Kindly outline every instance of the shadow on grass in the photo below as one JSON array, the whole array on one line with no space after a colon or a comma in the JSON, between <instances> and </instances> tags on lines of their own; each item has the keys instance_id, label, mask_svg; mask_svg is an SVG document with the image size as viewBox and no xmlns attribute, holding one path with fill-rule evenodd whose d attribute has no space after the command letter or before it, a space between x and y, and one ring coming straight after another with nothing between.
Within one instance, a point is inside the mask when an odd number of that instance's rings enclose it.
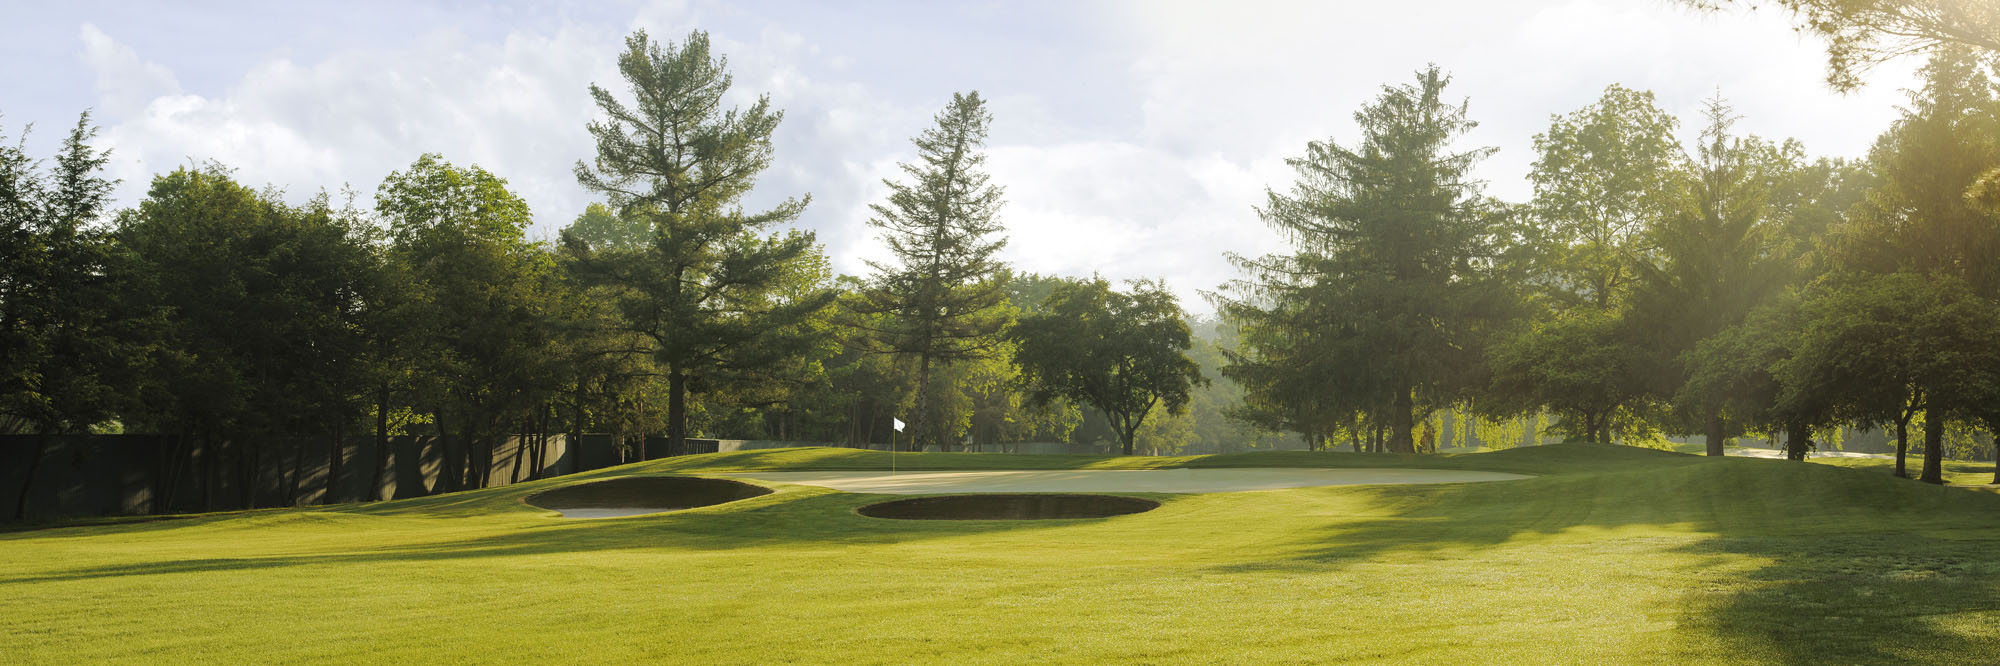
<instances>
[{"instance_id":1,"label":"shadow on grass","mask_svg":"<svg viewBox=\"0 0 2000 666\"><path fill-rule=\"evenodd\" d=\"M1974 490L1934 487L1867 471L1781 461L1738 459L1636 466L1594 475L1554 476L1504 483L1379 487L1341 491L1365 493L1379 518L1334 522L1302 541L1294 559L1217 566L1214 570L1231 573L1346 566L1393 555L1477 560L1480 551L1532 539L1649 539L1648 532L1618 533L1619 528L1652 526L1677 544L1659 551L1696 556L1673 612L1678 631L1691 632L1725 648L1728 659L1785 664L1992 663L2000 640L2000 496ZM1752 568L1733 575L1717 567L1725 562ZM1705 662L1717 656L1703 651L1686 658Z\"/></svg>"},{"instance_id":2,"label":"shadow on grass","mask_svg":"<svg viewBox=\"0 0 2000 666\"><path fill-rule=\"evenodd\" d=\"M822 488L788 487L776 493L711 507L622 518L533 520L510 531L464 539L384 547L364 551L318 555L190 559L75 569L40 576L0 579L0 586L125 576L239 571L315 565L377 564L664 548L680 551L722 551L768 547L874 545L1058 527L1118 519L910 521L869 518L854 512L857 507L882 501L883 495L843 493ZM294 519L313 516L337 518L338 512L296 513ZM1165 504L1175 495L1142 495Z\"/></svg>"}]
</instances>

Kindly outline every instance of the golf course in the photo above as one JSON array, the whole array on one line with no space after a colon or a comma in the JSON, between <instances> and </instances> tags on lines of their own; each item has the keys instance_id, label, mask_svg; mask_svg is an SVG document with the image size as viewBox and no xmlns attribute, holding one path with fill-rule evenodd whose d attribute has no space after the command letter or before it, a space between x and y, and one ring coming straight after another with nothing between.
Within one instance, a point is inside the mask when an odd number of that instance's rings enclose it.
<instances>
[{"instance_id":1,"label":"golf course","mask_svg":"<svg viewBox=\"0 0 2000 666\"><path fill-rule=\"evenodd\" d=\"M1242 492L1118 493L1159 503L1156 509L1094 520L893 520L861 516L859 507L910 496L843 492L818 486L755 481L759 473L887 471L889 453L825 448L794 448L679 457L497 488L400 501L39 526L0 535L0 663L551 663L898 664L1521 663L1993 664L2000 641L2000 496L1990 489L1928 486L1869 469L1788 461L1702 457L1631 447L1573 444L1443 456L1291 452L1175 457L901 454L899 474L952 471L1362 468L1479 471L1527 478L1469 483L1319 486ZM627 477L730 477L774 491L697 509L576 521L525 501L549 490Z\"/></svg>"}]
</instances>

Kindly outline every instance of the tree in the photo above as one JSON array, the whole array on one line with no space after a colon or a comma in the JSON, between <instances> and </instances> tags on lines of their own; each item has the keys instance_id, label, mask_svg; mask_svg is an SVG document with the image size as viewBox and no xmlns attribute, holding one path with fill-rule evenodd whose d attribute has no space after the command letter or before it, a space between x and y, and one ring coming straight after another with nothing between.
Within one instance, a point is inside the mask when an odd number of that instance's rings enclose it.
<instances>
[{"instance_id":1,"label":"tree","mask_svg":"<svg viewBox=\"0 0 2000 666\"><path fill-rule=\"evenodd\" d=\"M1794 16L1800 31L1815 34L1827 41L1828 64L1827 83L1836 90L1851 91L1862 86L1861 75L1877 65L1901 56L1958 48L1971 48L2000 53L2000 7L1983 0L1777 0L1776 5ZM1683 0L1695 7L1712 10L1736 4L1735 0Z\"/></svg>"},{"instance_id":2,"label":"tree","mask_svg":"<svg viewBox=\"0 0 2000 666\"><path fill-rule=\"evenodd\" d=\"M337 453L340 429L358 416L365 388L361 358L367 347L361 327L372 280L373 258L358 233L358 219L336 212L323 196L303 208L286 205L271 191L259 193L237 183L227 168L211 163L200 169L184 168L156 177L139 207L120 213L115 237L122 251L118 267L127 317L150 322L146 342L151 351L142 379L140 407L126 412L129 428L177 436L174 457L200 461L201 506L214 506L225 458L234 462L239 506L259 503L252 481L271 450L265 443L270 438L306 434L330 435Z\"/></svg>"},{"instance_id":3,"label":"tree","mask_svg":"<svg viewBox=\"0 0 2000 666\"><path fill-rule=\"evenodd\" d=\"M952 101L914 141L919 150L919 161L899 165L911 182L884 181L891 191L885 204L874 204L870 226L878 228L897 261L894 265L870 262L875 274L856 306L862 313L887 314L876 333L881 350L913 358L918 366L916 399L910 426L918 441L944 444L929 412L936 390L932 377L934 367L990 354L1005 324L1006 274L995 255L1006 239L992 237L1002 229L996 218L1003 191L981 169L986 156L981 152L991 120L983 99L974 93L953 95Z\"/></svg>"},{"instance_id":4,"label":"tree","mask_svg":"<svg viewBox=\"0 0 2000 666\"><path fill-rule=\"evenodd\" d=\"M587 205L585 211L562 232L564 237L574 239L588 249L596 251L642 251L651 244L652 230L646 217L641 215L620 215L604 204L594 202Z\"/></svg>"},{"instance_id":5,"label":"tree","mask_svg":"<svg viewBox=\"0 0 2000 666\"><path fill-rule=\"evenodd\" d=\"M1645 227L1672 208L1686 161L1673 137L1678 121L1655 105L1652 92L1634 91L1614 84L1608 87L1596 103L1566 115L1553 117L1549 129L1534 138L1538 155L1529 175L1536 195L1531 208L1544 235L1539 241L1545 265L1536 278L1558 309L1586 306L1601 311L1612 309L1628 294L1635 272L1633 258L1643 250Z\"/></svg>"},{"instance_id":6,"label":"tree","mask_svg":"<svg viewBox=\"0 0 2000 666\"><path fill-rule=\"evenodd\" d=\"M1547 406L1562 418L1556 427L1572 439L1607 443L1620 436L1637 438L1652 430L1644 415L1645 385L1635 380L1644 362L1640 341L1633 335L1627 315L1638 260L1647 250L1643 231L1672 207L1686 174L1683 157L1672 135L1677 121L1653 104L1653 95L1612 84L1593 105L1552 119L1550 129L1534 138L1539 155L1530 174L1536 197L1530 208L1538 223L1529 273L1531 305L1538 314L1497 342L1488 358L1496 382L1478 402L1482 411L1496 415L1529 413Z\"/></svg>"},{"instance_id":7,"label":"tree","mask_svg":"<svg viewBox=\"0 0 2000 666\"><path fill-rule=\"evenodd\" d=\"M1718 99L1708 102L1708 124L1702 133L1693 180L1674 208L1647 231L1651 248L1641 262L1633 296L1633 325L1647 336L1640 340L1652 353L1642 373L1652 379L1649 393L1662 399L1681 397L1694 401L1676 403L1677 431L1704 433L1709 456L1721 456L1731 431L1720 405L1725 396L1681 390L1695 370L1688 355L1703 340L1743 321L1750 311L1783 286L1787 264L1771 260L1770 244L1775 225L1770 192L1795 169L1800 151L1794 142L1778 146L1754 137L1734 138L1728 131L1736 118L1725 103Z\"/></svg>"},{"instance_id":8,"label":"tree","mask_svg":"<svg viewBox=\"0 0 2000 666\"><path fill-rule=\"evenodd\" d=\"M1981 181L2000 159L2000 103L1987 64L1964 50L1947 49L1937 54L1924 68L1925 88L1911 93L1911 103L1897 123L1879 139L1870 156L1881 178L1833 239L1834 250L1846 264L1880 276L1910 271L1940 285L1955 283L1989 303L2000 299L2000 211L1981 201ZM1968 417L1991 401L1979 382L1939 381L1917 385L1924 402L1925 458L1920 480L1940 484L1945 420ZM1995 344L1987 340L1974 343L1980 347Z\"/></svg>"},{"instance_id":9,"label":"tree","mask_svg":"<svg viewBox=\"0 0 2000 666\"><path fill-rule=\"evenodd\" d=\"M409 351L417 369L414 404L431 418L442 448L439 492L486 486L497 439L509 433L524 413L544 403L555 389L551 292L556 275L553 257L530 244L524 235L533 218L526 203L506 189L505 181L476 166L458 168L434 154L423 155L406 170L391 173L377 190L377 212L389 224L392 257L406 273L412 296L407 324L396 344Z\"/></svg>"},{"instance_id":10,"label":"tree","mask_svg":"<svg viewBox=\"0 0 2000 666\"><path fill-rule=\"evenodd\" d=\"M797 324L829 306L836 294L827 288L800 295L780 293L781 284L819 253L812 233L797 231L761 236L766 228L796 219L810 199L791 199L766 212L743 211L740 201L772 159L771 135L783 117L763 95L748 108L723 110L720 102L732 83L724 58L711 57L708 34L695 30L681 43L656 44L642 30L631 35L618 59L620 72L631 88L632 105L593 84L590 93L605 117L588 125L598 151L592 164L577 163L575 172L582 186L607 197L616 216L644 221L650 237L643 252L603 261L585 261L580 267L591 280L620 285L619 309L630 329L644 336L655 364L664 369L668 383L668 446L682 448L688 433L688 396L727 374L780 368L813 342ZM571 237L564 245L572 249L582 241Z\"/></svg>"},{"instance_id":11,"label":"tree","mask_svg":"<svg viewBox=\"0 0 2000 666\"><path fill-rule=\"evenodd\" d=\"M1607 444L1619 438L1634 439L1651 433L1642 401L1644 386L1634 372L1644 365L1645 351L1630 334L1622 310L1581 309L1552 314L1548 319L1531 322L1521 332L1504 337L1490 348L1488 361L1493 368L1493 383L1480 403L1483 411L1498 414L1532 414L1545 406L1562 419L1554 428L1570 439Z\"/></svg>"},{"instance_id":12,"label":"tree","mask_svg":"<svg viewBox=\"0 0 2000 666\"><path fill-rule=\"evenodd\" d=\"M96 226L114 183L100 175L110 155L89 145L97 131L86 111L64 139L53 170L44 174L20 146L6 145L0 135L0 350L0 432L28 432L39 436L13 515L23 519L34 478L51 435L83 431L111 417L127 394L119 389L120 374L133 359L126 332L115 315L116 287L107 271L113 255L102 228Z\"/></svg>"},{"instance_id":13,"label":"tree","mask_svg":"<svg viewBox=\"0 0 2000 666\"><path fill-rule=\"evenodd\" d=\"M1184 313L1161 281L1131 281L1129 293L1114 292L1107 281L1096 278L1064 284L1051 294L1041 313L1022 318L1007 334L1016 345L1015 360L1035 402L1045 405L1058 397L1095 408L1114 421L1124 455L1133 455L1135 438L1147 415L1158 405L1171 415L1183 412L1193 387L1207 383L1199 367L1183 353L1192 345Z\"/></svg>"},{"instance_id":14,"label":"tree","mask_svg":"<svg viewBox=\"0 0 2000 666\"><path fill-rule=\"evenodd\" d=\"M1958 280L1933 278L1907 271L1885 274L1845 271L1827 276L1811 290L1802 305L1802 325L1790 355L1773 368L1784 390L1779 404L1822 403L1835 417L1865 426L1893 426L1897 443L1894 475L1905 476L1910 423L1919 413L1946 414L1943 404L1933 412L1926 400L1929 391L1945 391L1955 396L1982 391L1994 367L1995 346L1989 341L2000 334L1993 311ZM1971 416L1984 418L1986 409L1976 407Z\"/></svg>"},{"instance_id":15,"label":"tree","mask_svg":"<svg viewBox=\"0 0 2000 666\"><path fill-rule=\"evenodd\" d=\"M1296 247L1295 255L1236 261L1253 275L1225 288L1235 296L1220 299L1221 310L1244 327L1249 354L1231 372L1253 391L1277 378L1292 377L1288 391L1309 400L1340 399L1344 412L1366 411L1383 416L1393 451L1414 452L1413 426L1418 408L1459 402L1477 379L1486 338L1513 306L1504 284L1493 277L1508 211L1480 195L1481 183L1470 176L1473 165L1494 151L1490 147L1452 153L1451 143L1474 126L1464 104L1450 105L1442 97L1449 78L1433 66L1418 73L1416 85L1386 86L1379 97L1354 115L1363 137L1353 149L1329 142L1310 142L1305 157L1288 160L1299 176L1289 195L1271 192L1259 215ZM1341 383L1314 389L1312 380L1295 373L1309 373ZM1263 380L1250 377L1253 367L1277 375Z\"/></svg>"}]
</instances>

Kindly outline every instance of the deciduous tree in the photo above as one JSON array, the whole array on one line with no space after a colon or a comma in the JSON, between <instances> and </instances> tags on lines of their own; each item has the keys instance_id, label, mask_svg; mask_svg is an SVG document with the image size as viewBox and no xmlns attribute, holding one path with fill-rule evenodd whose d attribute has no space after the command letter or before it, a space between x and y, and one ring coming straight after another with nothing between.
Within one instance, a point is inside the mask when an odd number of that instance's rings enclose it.
<instances>
[{"instance_id":1,"label":"deciduous tree","mask_svg":"<svg viewBox=\"0 0 2000 666\"><path fill-rule=\"evenodd\" d=\"M1133 455L1135 436L1156 405L1171 414L1181 414L1190 399L1191 388L1206 382L1199 367L1184 354L1192 344L1184 313L1161 281L1133 281L1129 293L1114 292L1106 280L1098 278L1061 285L1051 294L1041 313L1022 318L1008 333L1017 346L1015 359L1035 401L1042 404L1061 398L1092 407L1111 419L1118 431L1123 454Z\"/></svg>"}]
</instances>

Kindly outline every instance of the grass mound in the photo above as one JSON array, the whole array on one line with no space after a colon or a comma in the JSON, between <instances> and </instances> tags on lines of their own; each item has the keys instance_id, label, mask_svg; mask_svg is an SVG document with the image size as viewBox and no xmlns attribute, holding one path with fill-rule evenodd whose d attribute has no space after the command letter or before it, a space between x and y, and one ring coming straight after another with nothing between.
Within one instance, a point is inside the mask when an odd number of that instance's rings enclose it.
<instances>
[{"instance_id":1,"label":"grass mound","mask_svg":"<svg viewBox=\"0 0 2000 666\"><path fill-rule=\"evenodd\" d=\"M1141 498L1111 495L1038 493L1030 494L1002 494L996 493L923 497L870 504L856 509L861 515L876 518L908 520L1033 520L1101 518L1146 512L1159 507L1159 502Z\"/></svg>"}]
</instances>

